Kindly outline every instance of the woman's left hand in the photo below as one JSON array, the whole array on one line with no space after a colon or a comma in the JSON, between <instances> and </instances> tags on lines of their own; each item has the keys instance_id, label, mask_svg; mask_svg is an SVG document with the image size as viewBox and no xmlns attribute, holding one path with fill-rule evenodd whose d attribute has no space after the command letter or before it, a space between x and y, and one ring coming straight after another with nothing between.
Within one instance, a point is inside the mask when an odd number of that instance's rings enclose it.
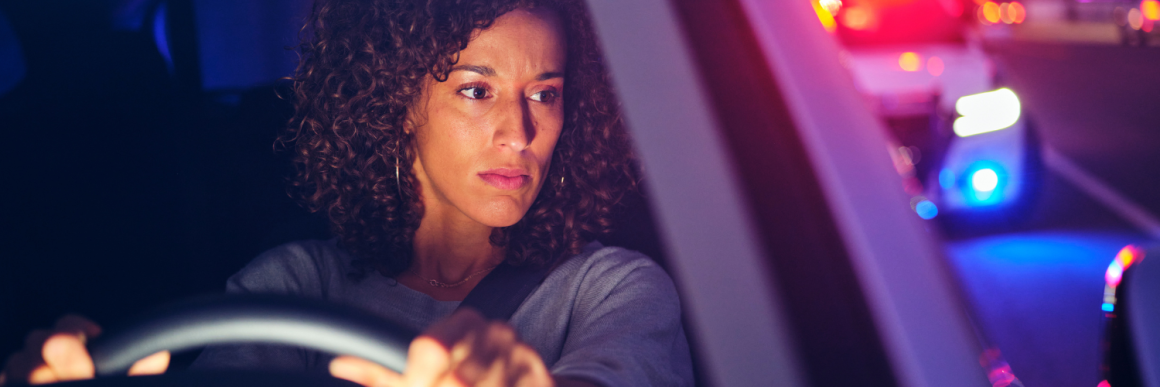
<instances>
[{"instance_id":1,"label":"woman's left hand","mask_svg":"<svg viewBox=\"0 0 1160 387\"><path fill-rule=\"evenodd\" d=\"M329 368L333 376L371 387L387 386L394 387L496 386L546 387L555 385L541 358L536 351L519 340L511 326L503 322L486 320L480 313L468 308L456 312L446 319L434 325L413 341L409 348L407 365L402 375L374 363L353 356L340 356L331 362Z\"/></svg>"}]
</instances>

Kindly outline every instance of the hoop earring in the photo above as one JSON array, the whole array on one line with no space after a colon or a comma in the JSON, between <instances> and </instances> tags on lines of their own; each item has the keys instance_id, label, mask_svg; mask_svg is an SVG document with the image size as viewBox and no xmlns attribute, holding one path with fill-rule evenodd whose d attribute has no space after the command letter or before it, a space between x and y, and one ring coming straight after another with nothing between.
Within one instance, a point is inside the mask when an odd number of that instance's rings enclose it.
<instances>
[{"instance_id":1,"label":"hoop earring","mask_svg":"<svg viewBox=\"0 0 1160 387\"><path fill-rule=\"evenodd\" d=\"M400 202L401 201L403 196L401 190L401 186L399 170L399 161L397 157L396 158L395 168L396 186L399 197Z\"/></svg>"}]
</instances>

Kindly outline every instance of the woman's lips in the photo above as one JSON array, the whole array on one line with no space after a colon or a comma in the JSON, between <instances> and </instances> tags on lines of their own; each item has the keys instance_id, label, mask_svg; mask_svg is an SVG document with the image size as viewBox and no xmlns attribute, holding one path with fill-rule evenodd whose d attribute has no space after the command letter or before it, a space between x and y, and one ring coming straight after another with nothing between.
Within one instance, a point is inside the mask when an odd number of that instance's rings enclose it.
<instances>
[{"instance_id":1,"label":"woman's lips","mask_svg":"<svg viewBox=\"0 0 1160 387\"><path fill-rule=\"evenodd\" d=\"M479 174L480 178L490 185L501 190L515 190L520 188L529 182L530 178L527 174L522 171L501 168L485 171Z\"/></svg>"}]
</instances>

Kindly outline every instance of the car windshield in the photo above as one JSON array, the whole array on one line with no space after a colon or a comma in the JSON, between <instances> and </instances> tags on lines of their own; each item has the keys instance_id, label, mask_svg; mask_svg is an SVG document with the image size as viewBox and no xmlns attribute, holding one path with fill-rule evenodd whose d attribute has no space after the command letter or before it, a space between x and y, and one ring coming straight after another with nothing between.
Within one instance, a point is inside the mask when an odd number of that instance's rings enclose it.
<instances>
[{"instance_id":1,"label":"car windshield","mask_svg":"<svg viewBox=\"0 0 1160 387\"><path fill-rule=\"evenodd\" d=\"M617 198L604 244L643 252L668 270L682 296L685 325L704 384L716 379L711 367L759 368L776 362L743 348L786 332L787 363L800 362L805 385L840 385L863 376L890 385L912 385L905 371L931 359L894 352L903 344L940 349L942 332L925 324L939 317L969 321L967 340L978 347L966 366L994 386L1129 386L1134 371L1119 285L1160 237L1160 151L1160 71L1160 1L880 0L798 0L791 6L767 0L590 0L601 51L624 115L609 119L628 126L641 174L639 189ZM290 241L336 238L323 207L310 211L288 195L294 149L278 139L295 115L291 81L300 57L294 53L315 0L244 2L185 0L0 1L0 132L5 133L2 256L0 260L0 356L18 350L29 332L71 312L113 325L159 303L222 290L224 282L262 252ZM377 164L364 169L386 188L399 183L395 170ZM943 305L942 314L902 314L912 301ZM918 282L951 289L940 299ZM177 356L173 364L189 364L197 353ZM358 119L377 125L378 109ZM940 338L916 343L907 334ZM754 318L781 312L786 320ZM321 175L343 189L355 186ZM599 176L603 184L628 178ZM734 289L767 296L732 295ZM577 231L590 238L603 230Z\"/></svg>"}]
</instances>

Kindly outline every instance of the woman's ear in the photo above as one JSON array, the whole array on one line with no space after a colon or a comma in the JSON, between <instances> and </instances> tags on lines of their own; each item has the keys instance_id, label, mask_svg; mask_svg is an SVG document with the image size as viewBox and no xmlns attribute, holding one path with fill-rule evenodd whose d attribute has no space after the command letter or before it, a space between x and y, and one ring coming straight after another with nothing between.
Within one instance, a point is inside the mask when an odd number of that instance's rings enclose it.
<instances>
[{"instance_id":1,"label":"woman's ear","mask_svg":"<svg viewBox=\"0 0 1160 387\"><path fill-rule=\"evenodd\" d=\"M409 106L403 122L403 130L406 135L414 135L417 128L423 126L422 122L425 121L425 111L422 109L418 109L414 106Z\"/></svg>"},{"instance_id":2,"label":"woman's ear","mask_svg":"<svg viewBox=\"0 0 1160 387\"><path fill-rule=\"evenodd\" d=\"M429 92L436 82L432 76L428 75L423 84L418 96L408 104L403 125L404 134L414 135L417 128L423 126L427 118L427 113L426 109L427 105L430 100L430 94Z\"/></svg>"},{"instance_id":3,"label":"woman's ear","mask_svg":"<svg viewBox=\"0 0 1160 387\"><path fill-rule=\"evenodd\" d=\"M409 114L404 120L402 128L405 134L409 135L413 135L413 129L415 125Z\"/></svg>"}]
</instances>

